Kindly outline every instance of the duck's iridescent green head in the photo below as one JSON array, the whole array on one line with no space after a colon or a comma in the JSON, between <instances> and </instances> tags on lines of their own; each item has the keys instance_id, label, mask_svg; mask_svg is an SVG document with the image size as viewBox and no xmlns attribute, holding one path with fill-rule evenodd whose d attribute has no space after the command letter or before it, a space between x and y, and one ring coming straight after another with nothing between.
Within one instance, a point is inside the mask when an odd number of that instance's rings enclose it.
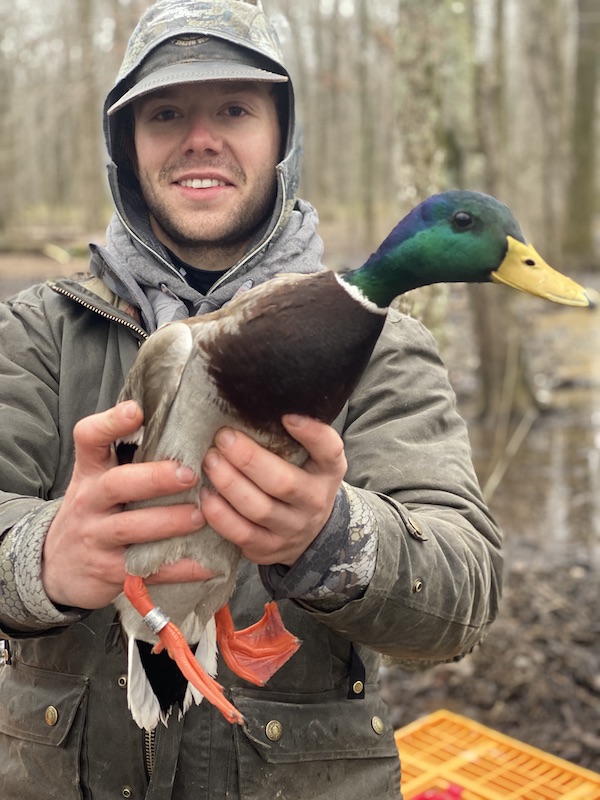
<instances>
[{"instance_id":1,"label":"duck's iridescent green head","mask_svg":"<svg viewBox=\"0 0 600 800\"><path fill-rule=\"evenodd\" d=\"M477 192L454 190L432 196L416 207L403 219L362 267L339 276L345 281L357 287L370 300L383 309L397 296L414 288L441 282L499 282L565 305L588 306L589 301L582 287L549 267L525 241L519 226L509 208L493 197Z\"/></svg>"}]
</instances>

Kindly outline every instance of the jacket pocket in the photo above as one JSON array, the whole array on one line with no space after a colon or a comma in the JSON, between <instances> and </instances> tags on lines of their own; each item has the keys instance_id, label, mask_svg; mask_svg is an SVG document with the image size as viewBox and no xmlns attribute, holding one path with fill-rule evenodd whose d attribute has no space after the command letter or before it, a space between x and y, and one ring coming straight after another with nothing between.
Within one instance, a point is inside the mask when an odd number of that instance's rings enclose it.
<instances>
[{"instance_id":1,"label":"jacket pocket","mask_svg":"<svg viewBox=\"0 0 600 800\"><path fill-rule=\"evenodd\" d=\"M2 796L8 800L40 800L59 797L63 800L81 800L80 777L81 750L88 680L81 676L52 672L25 665L13 659L12 665L0 668L0 773L2 777Z\"/></svg>"},{"instance_id":2,"label":"jacket pocket","mask_svg":"<svg viewBox=\"0 0 600 800\"><path fill-rule=\"evenodd\" d=\"M241 800L319 800L363 800L367 797L392 800L401 799L399 756L385 707L375 687L370 687L364 700L349 700L334 691L313 696L299 695L295 697L286 696L286 702L257 696L251 692L235 693L234 701L247 722L245 729L235 726L236 745L239 764L239 787Z\"/></svg>"}]
</instances>

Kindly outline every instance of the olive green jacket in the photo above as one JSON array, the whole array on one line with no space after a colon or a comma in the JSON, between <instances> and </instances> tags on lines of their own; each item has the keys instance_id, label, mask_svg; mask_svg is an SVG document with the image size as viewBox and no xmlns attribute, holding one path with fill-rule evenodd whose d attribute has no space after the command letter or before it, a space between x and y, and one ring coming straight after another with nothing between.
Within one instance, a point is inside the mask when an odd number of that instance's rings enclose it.
<instances>
[{"instance_id":1,"label":"olive green jacket","mask_svg":"<svg viewBox=\"0 0 600 800\"><path fill-rule=\"evenodd\" d=\"M466 432L431 336L417 321L392 312L367 371L335 425L343 435L349 463L346 484L373 517L378 539L377 569L364 596L331 613L318 612L297 601L279 603L286 626L304 642L298 653L261 689L251 688L219 664L219 677L248 721L246 729L229 725L207 702L192 708L181 721L174 714L167 729L160 724L153 743L131 720L126 703L126 659L113 607L87 614L57 608L55 620L36 612L36 597L25 598L25 611L6 602L14 588L12 548L27 547L37 538L18 534L44 524L67 487L72 467L72 428L80 417L112 406L145 332L96 278L34 287L0 309L0 422L12 435L0 444L0 534L0 629L9 642L10 662L0 668L0 769L3 799L25 800L133 797L214 800L221 798L312 800L316 798L399 798L399 765L390 724L376 687L380 655L420 663L452 659L471 650L481 640L495 614L499 595L499 535L483 504L473 472ZM231 605L238 628L257 620L268 597L253 565L244 564Z\"/></svg>"}]
</instances>

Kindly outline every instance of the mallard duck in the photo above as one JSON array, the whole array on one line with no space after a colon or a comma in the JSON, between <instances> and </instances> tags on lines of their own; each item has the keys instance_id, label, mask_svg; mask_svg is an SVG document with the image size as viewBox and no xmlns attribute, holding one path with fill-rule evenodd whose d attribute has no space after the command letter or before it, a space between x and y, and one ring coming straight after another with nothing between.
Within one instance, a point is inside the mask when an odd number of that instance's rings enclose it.
<instances>
[{"instance_id":1,"label":"mallard duck","mask_svg":"<svg viewBox=\"0 0 600 800\"><path fill-rule=\"evenodd\" d=\"M281 275L244 293L213 313L167 325L155 332L141 348L119 398L136 400L144 411L144 426L119 450L132 454L135 461L173 459L192 468L200 477L199 486L167 502L198 502L200 487L207 484L200 466L217 430L226 425L241 429L289 461L301 464L307 454L282 428L281 416L293 412L331 422L341 410L365 368L383 326L390 303L399 293L437 282L499 282L566 305L587 306L589 301L583 288L549 267L527 243L509 209L491 196L465 191L451 191L428 198L403 219L362 267L342 274L326 271L305 275ZM300 642L283 627L275 602L267 605L264 619L245 631L234 631L227 603L235 585L239 549L206 526L189 536L129 547L125 558L129 575L122 595L115 601L128 642L130 710L139 726L151 730L179 703L181 713L204 696L231 722L243 724L243 718L216 681L217 645L227 665L245 680L261 685L297 651ZM203 582L146 588L143 578L184 556L196 559L218 576ZM175 659L166 673L168 658L158 659L150 651ZM188 644L197 645L193 655Z\"/></svg>"}]
</instances>

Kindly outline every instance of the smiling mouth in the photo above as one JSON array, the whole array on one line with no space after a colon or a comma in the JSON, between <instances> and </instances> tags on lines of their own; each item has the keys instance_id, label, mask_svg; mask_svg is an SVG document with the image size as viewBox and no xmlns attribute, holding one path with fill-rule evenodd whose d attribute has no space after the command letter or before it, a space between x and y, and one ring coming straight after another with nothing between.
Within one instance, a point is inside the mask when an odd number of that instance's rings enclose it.
<instances>
[{"instance_id":1,"label":"smiling mouth","mask_svg":"<svg viewBox=\"0 0 600 800\"><path fill-rule=\"evenodd\" d=\"M219 186L224 186L228 185L224 181L216 179L185 179L187 180L177 181L178 185L188 188L199 189L204 189Z\"/></svg>"}]
</instances>

